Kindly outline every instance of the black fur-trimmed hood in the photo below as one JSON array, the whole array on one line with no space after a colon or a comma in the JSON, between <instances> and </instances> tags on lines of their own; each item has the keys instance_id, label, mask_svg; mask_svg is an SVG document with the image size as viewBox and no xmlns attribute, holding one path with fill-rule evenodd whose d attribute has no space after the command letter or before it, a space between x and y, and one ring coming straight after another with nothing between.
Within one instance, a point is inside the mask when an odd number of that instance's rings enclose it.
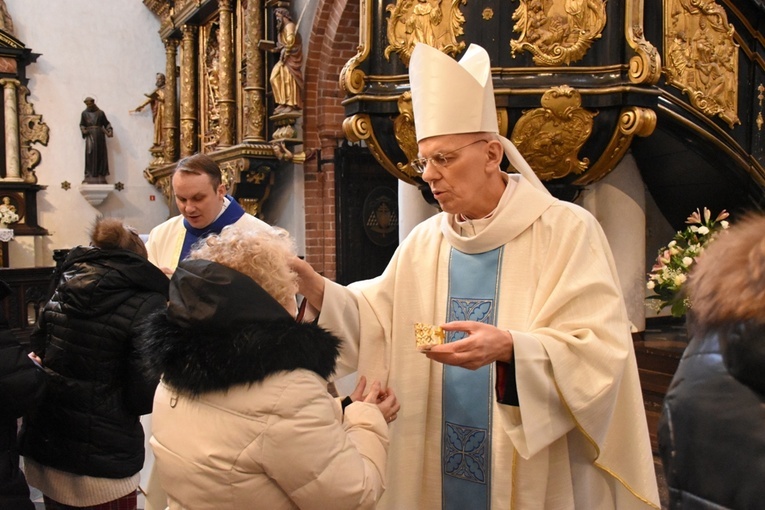
<instances>
[{"instance_id":1,"label":"black fur-trimmed hood","mask_svg":"<svg viewBox=\"0 0 765 510\"><path fill-rule=\"evenodd\" d=\"M170 281L170 299L167 309L153 314L144 325L140 341L142 356L150 375L163 377L165 383L179 392L191 395L224 390L236 385L256 383L277 372L304 369L311 370L327 380L334 373L341 340L314 324L297 322L250 278L229 268L209 261L196 260L181 263Z\"/></svg>"},{"instance_id":2,"label":"black fur-trimmed hood","mask_svg":"<svg viewBox=\"0 0 765 510\"><path fill-rule=\"evenodd\" d=\"M291 319L256 322L242 328L211 331L198 328L185 329L170 322L165 311L153 315L147 323L142 334L141 350L149 372L153 375L161 375L167 385L182 393L193 395L211 391L225 390L235 385L258 382L279 371L290 371L301 368L311 370L327 380L334 372L340 340L316 325L305 323L298 323Z\"/></svg>"}]
</instances>

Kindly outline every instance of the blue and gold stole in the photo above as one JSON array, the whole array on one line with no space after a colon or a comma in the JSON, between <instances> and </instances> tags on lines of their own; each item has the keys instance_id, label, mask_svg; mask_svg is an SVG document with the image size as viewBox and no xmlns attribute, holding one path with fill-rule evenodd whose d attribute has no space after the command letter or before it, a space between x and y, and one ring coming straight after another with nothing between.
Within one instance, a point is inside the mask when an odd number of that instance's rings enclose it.
<instances>
[{"instance_id":1,"label":"blue and gold stole","mask_svg":"<svg viewBox=\"0 0 765 510\"><path fill-rule=\"evenodd\" d=\"M232 196L226 195L230 202L228 206L218 218L211 224L201 229L193 228L184 217L183 223L186 233L179 258L179 262L184 260L188 255L194 243L200 239L210 234L220 234L223 228L236 222L245 214L244 210Z\"/></svg>"},{"instance_id":2,"label":"blue and gold stole","mask_svg":"<svg viewBox=\"0 0 765 510\"><path fill-rule=\"evenodd\" d=\"M489 509L491 504L491 442L492 410L494 396L493 363L474 371L445 364L443 372L442 475L442 508L446 510ZM468 320L496 325L496 307L499 291L499 281L503 247L480 254L466 254L452 248L449 263L449 289L447 321ZM451 342L465 337L465 332L447 332L446 342Z\"/></svg>"}]
</instances>

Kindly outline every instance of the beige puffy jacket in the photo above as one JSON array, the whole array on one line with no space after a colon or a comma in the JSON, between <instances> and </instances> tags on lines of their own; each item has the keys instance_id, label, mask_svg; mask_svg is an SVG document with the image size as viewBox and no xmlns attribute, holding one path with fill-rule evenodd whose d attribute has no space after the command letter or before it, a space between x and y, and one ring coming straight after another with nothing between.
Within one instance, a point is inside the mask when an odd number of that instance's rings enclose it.
<instances>
[{"instance_id":1,"label":"beige puffy jacket","mask_svg":"<svg viewBox=\"0 0 765 510\"><path fill-rule=\"evenodd\" d=\"M388 441L387 424L375 405L359 402L349 404L343 417L339 402L326 392L326 382L315 373L305 370L278 373L250 387L242 385L225 392L208 393L196 399L178 395L163 384L158 388L155 401L151 442L163 487L169 495L170 510L269 509L373 509L383 492Z\"/></svg>"},{"instance_id":2,"label":"beige puffy jacket","mask_svg":"<svg viewBox=\"0 0 765 510\"><path fill-rule=\"evenodd\" d=\"M360 509L373 508L384 490L389 427L376 404L357 402L349 404L343 413L340 403L327 392L327 382L334 371L341 340L314 324L298 323L250 278L213 262L196 260L182 262L171 279L169 308L151 317L141 338L141 353L148 372L163 375L154 400L151 443L155 456L155 467L171 509L200 510Z\"/></svg>"}]
</instances>

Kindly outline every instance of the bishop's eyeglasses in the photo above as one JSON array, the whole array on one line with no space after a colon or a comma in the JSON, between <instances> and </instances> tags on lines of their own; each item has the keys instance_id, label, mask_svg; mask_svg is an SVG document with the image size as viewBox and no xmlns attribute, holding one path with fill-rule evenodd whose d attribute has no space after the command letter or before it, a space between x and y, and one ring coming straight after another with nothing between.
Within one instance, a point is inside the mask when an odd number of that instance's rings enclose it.
<instances>
[{"instance_id":1,"label":"bishop's eyeglasses","mask_svg":"<svg viewBox=\"0 0 765 510\"><path fill-rule=\"evenodd\" d=\"M465 148L480 142L488 142L488 140L480 139L458 148L445 153L439 152L428 158L417 158L410 161L411 167L419 174L423 174L429 161L430 162L440 168L444 168L448 167L450 160L449 156Z\"/></svg>"}]
</instances>

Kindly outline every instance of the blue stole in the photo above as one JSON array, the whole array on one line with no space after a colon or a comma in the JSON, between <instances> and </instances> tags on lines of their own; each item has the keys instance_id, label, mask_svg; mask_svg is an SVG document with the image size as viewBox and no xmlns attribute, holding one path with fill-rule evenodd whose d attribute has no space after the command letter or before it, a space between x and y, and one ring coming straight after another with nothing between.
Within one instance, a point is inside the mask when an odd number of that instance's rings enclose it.
<instances>
[{"instance_id":1,"label":"blue stole","mask_svg":"<svg viewBox=\"0 0 765 510\"><path fill-rule=\"evenodd\" d=\"M211 224L201 229L193 228L184 217L183 223L186 233L179 258L179 262L184 260L188 255L193 245L202 238L210 234L220 234L223 228L236 222L245 214L244 210L232 196L226 195L230 202L228 206L218 218Z\"/></svg>"},{"instance_id":2,"label":"blue stole","mask_svg":"<svg viewBox=\"0 0 765 510\"><path fill-rule=\"evenodd\" d=\"M490 364L474 371L444 364L443 374L442 473L442 506L443 510L489 509L491 505L491 443L492 409L494 397L493 381L494 365ZM466 254L452 248L449 263L449 289L447 322L458 320L470 320L496 325L496 306L503 247L494 250L479 254ZM451 342L466 337L465 332L447 332L446 342Z\"/></svg>"}]
</instances>

